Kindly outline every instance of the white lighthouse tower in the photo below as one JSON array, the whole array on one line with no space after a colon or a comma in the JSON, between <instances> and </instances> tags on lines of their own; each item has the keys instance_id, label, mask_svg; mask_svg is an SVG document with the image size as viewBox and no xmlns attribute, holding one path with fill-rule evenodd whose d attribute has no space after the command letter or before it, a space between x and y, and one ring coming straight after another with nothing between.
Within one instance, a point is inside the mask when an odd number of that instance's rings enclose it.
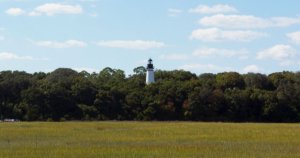
<instances>
[{"instance_id":1,"label":"white lighthouse tower","mask_svg":"<svg viewBox=\"0 0 300 158\"><path fill-rule=\"evenodd\" d=\"M148 85L155 82L154 75L154 67L152 63L152 59L150 58L148 61L147 67L146 80L146 84Z\"/></svg>"}]
</instances>

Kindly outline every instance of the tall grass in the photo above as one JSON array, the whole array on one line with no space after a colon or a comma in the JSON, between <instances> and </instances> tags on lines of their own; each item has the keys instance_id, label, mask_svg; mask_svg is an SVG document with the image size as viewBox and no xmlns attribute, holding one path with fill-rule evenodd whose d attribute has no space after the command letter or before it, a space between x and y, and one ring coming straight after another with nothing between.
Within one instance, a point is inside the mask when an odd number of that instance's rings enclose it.
<instances>
[{"instance_id":1,"label":"tall grass","mask_svg":"<svg viewBox=\"0 0 300 158\"><path fill-rule=\"evenodd\" d=\"M208 123L186 122L62 122L58 123L38 122L29 123L25 122L18 122L16 123L0 123L0 158L99 158L105 158L160 157L164 158L173 157L234 157L238 158L243 157L260 157L264 158L285 157L300 157L300 124L279 124L231 123Z\"/></svg>"}]
</instances>

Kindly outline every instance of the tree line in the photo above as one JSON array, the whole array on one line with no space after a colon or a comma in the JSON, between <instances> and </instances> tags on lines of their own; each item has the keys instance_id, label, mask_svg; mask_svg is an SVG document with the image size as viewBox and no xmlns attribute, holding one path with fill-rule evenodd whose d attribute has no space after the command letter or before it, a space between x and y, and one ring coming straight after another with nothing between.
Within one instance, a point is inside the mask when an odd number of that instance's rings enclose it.
<instances>
[{"instance_id":1,"label":"tree line","mask_svg":"<svg viewBox=\"0 0 300 158\"><path fill-rule=\"evenodd\" d=\"M21 71L4 71L0 72L0 119L11 118L27 121L53 121L76 120L160 120L164 121L175 120L202 121L247 122L300 122L300 73L288 72L277 72L268 75L257 73L240 74L236 72L225 72L216 74L208 73L197 75L188 71L180 70L169 71L157 70L155 72L156 84L145 85L146 69L142 66L134 69L134 73L127 77L122 69L113 69L108 67L97 73L89 73L85 71L79 72L66 68L61 68L49 73L40 72L31 74Z\"/></svg>"}]
</instances>

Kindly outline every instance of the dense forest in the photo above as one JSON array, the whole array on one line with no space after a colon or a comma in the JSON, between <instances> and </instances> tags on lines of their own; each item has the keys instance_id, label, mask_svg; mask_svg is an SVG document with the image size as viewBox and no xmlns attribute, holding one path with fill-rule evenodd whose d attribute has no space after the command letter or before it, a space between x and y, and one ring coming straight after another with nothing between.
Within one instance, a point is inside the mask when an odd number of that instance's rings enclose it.
<instances>
[{"instance_id":1,"label":"dense forest","mask_svg":"<svg viewBox=\"0 0 300 158\"><path fill-rule=\"evenodd\" d=\"M76 120L179 120L202 121L255 122L299 122L300 118L300 73L286 72L278 72L267 75L256 73L241 74L234 72L227 72L215 74L208 73L197 75L188 71L178 70L171 71L155 70L156 84L145 85L146 70L142 66L134 69L134 73L126 77L125 72L119 69L105 68L100 73L77 72L71 69L65 68L60 68L50 73L45 73L41 72L32 74L20 71L4 71L0 72L0 119L11 118L27 121L53 121Z\"/></svg>"}]
</instances>

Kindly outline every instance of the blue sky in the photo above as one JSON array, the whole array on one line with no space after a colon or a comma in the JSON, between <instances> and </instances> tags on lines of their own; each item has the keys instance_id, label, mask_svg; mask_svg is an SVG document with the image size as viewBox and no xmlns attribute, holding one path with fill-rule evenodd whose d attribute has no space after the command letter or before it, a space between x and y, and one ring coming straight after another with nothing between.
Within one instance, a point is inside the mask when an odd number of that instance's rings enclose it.
<instances>
[{"instance_id":1,"label":"blue sky","mask_svg":"<svg viewBox=\"0 0 300 158\"><path fill-rule=\"evenodd\" d=\"M183 69L199 74L209 72L216 73L226 71L236 71L242 73L252 72L269 73L286 70L291 71L298 71L300 67L300 1L296 0L277 1L265 0L240 1L226 0L221 1L210 0L122 0L21 0L0 0L0 71L7 70L23 70L31 73L40 71L49 72L61 67L71 68L79 71L83 70L100 72L105 66L125 70L126 74L130 74L135 67L145 65L148 58L153 57L155 68L166 70Z\"/></svg>"}]
</instances>

